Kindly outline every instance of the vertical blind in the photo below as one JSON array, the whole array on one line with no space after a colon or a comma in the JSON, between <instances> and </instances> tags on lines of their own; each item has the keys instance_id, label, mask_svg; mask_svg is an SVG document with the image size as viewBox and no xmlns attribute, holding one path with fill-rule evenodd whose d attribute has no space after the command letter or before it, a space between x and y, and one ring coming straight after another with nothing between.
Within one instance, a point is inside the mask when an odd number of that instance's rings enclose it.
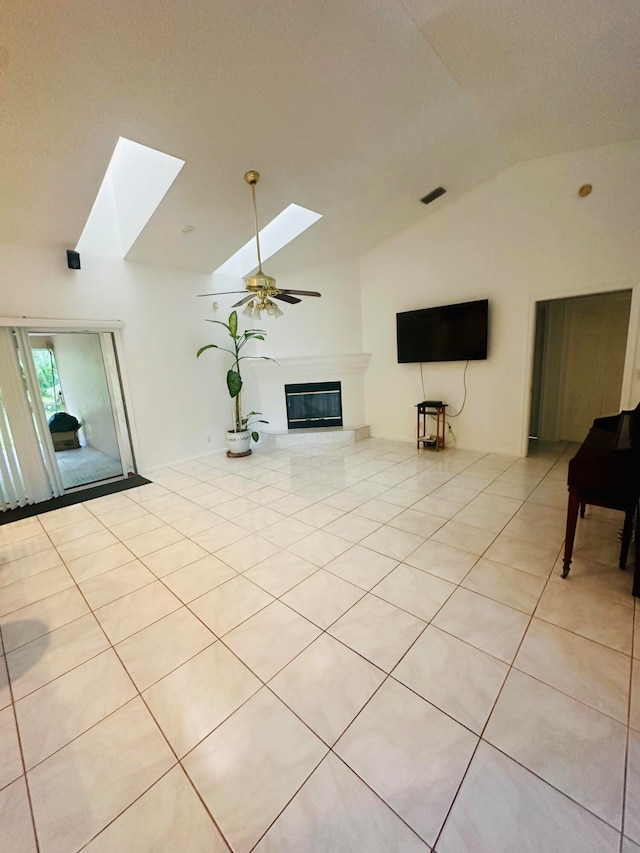
<instances>
[{"instance_id":1,"label":"vertical blind","mask_svg":"<svg viewBox=\"0 0 640 853\"><path fill-rule=\"evenodd\" d=\"M0 510L5 510L43 501L63 494L63 487L40 393L27 330L23 328L0 327Z\"/></svg>"}]
</instances>

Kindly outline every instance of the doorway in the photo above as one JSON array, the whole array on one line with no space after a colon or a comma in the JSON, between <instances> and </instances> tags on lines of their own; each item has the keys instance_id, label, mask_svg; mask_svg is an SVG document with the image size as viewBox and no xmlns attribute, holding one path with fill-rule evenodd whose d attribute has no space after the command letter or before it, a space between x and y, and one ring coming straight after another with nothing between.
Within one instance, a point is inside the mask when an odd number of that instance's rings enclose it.
<instances>
[{"instance_id":1,"label":"doorway","mask_svg":"<svg viewBox=\"0 0 640 853\"><path fill-rule=\"evenodd\" d=\"M619 412L628 333L631 302L631 289L600 294L543 301L536 304L536 324L531 395L530 438L546 441L582 442L596 417Z\"/></svg>"},{"instance_id":2,"label":"doorway","mask_svg":"<svg viewBox=\"0 0 640 853\"><path fill-rule=\"evenodd\" d=\"M84 488L123 480L136 472L113 332L49 328L0 327L0 507L3 511L38 503Z\"/></svg>"}]
</instances>

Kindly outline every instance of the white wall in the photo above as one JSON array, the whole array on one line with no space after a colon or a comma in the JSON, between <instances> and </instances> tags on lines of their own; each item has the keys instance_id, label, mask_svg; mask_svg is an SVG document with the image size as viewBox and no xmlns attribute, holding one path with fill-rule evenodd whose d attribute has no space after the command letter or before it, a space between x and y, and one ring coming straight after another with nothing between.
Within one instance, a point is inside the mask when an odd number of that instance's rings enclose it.
<instances>
[{"instance_id":1,"label":"white wall","mask_svg":"<svg viewBox=\"0 0 640 853\"><path fill-rule=\"evenodd\" d=\"M640 143L626 143L530 161L510 168L491 181L427 215L423 222L392 238L365 255L361 262L363 347L373 355L365 382L367 414L374 435L407 441L415 435L415 403L424 398L443 399L456 411L463 401L463 363L424 364L424 394L418 365L396 364L395 312L488 297L490 301L490 344L488 361L470 362L467 373L468 396L463 414L453 424L459 447L514 454L522 452L527 431L535 301L583 293L635 288L630 326L633 340L629 349L621 405L634 406L640 396L640 384L636 378L640 267L639 215L640 179ZM577 195L579 186L593 183L593 194L581 200Z\"/></svg>"},{"instance_id":2,"label":"white wall","mask_svg":"<svg viewBox=\"0 0 640 853\"><path fill-rule=\"evenodd\" d=\"M54 250L0 243L0 316L110 320L123 320L121 360L125 375L129 413L133 423L136 457L141 471L166 463L223 448L227 401L223 366L215 359L195 359L197 348L211 339L211 326L202 320L212 312L194 295L210 289L210 276L171 269L157 268L106 256L81 255L82 271L67 270L65 249Z\"/></svg>"},{"instance_id":3,"label":"white wall","mask_svg":"<svg viewBox=\"0 0 640 853\"><path fill-rule=\"evenodd\" d=\"M67 411L81 422L86 445L119 460L119 451L113 414L99 337L98 333L88 334L66 333L53 336L54 354Z\"/></svg>"}]
</instances>

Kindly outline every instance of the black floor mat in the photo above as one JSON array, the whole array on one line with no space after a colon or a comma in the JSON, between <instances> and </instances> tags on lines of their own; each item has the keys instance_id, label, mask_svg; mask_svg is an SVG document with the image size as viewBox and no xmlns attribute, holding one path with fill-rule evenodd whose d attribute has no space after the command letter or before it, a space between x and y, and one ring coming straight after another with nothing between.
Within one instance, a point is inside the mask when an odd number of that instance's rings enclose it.
<instances>
[{"instance_id":1,"label":"black floor mat","mask_svg":"<svg viewBox=\"0 0 640 853\"><path fill-rule=\"evenodd\" d=\"M45 513L65 507L146 484L152 482L139 475L134 475L125 479L110 483L99 485L67 494L50 500L10 510L0 513L0 525Z\"/></svg>"}]
</instances>

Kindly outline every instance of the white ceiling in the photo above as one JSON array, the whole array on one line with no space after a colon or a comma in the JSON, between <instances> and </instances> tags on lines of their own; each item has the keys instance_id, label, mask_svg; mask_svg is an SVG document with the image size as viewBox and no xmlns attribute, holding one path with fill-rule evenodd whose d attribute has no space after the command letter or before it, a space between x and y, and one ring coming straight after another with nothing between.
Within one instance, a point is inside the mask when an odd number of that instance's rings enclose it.
<instances>
[{"instance_id":1,"label":"white ceiling","mask_svg":"<svg viewBox=\"0 0 640 853\"><path fill-rule=\"evenodd\" d=\"M0 25L0 187L0 240L65 248L76 245L119 135L186 160L186 165L129 254L134 260L211 272L252 235L250 195L242 176L250 167L263 173L257 194L262 225L292 202L322 213L323 219L268 262L271 273L358 253L430 213L418 199L440 184L449 192L433 209L518 160L640 137L640 4L633 0L253 0L22 0L4 5Z\"/></svg>"}]
</instances>

